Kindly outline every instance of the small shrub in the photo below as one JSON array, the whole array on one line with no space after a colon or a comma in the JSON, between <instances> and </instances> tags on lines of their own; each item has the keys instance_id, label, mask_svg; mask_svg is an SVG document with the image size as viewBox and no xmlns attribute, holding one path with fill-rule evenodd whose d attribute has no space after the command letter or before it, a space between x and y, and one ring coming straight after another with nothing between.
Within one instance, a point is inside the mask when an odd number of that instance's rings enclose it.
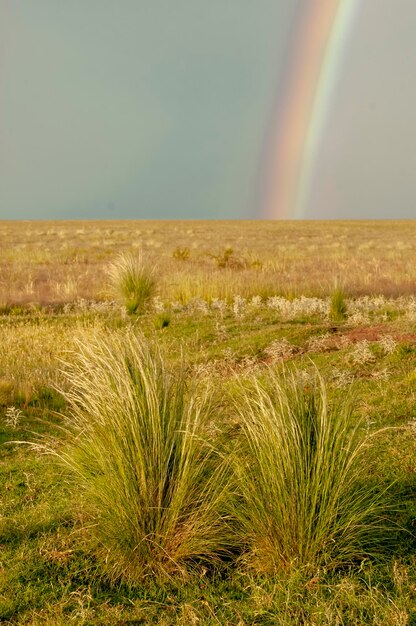
<instances>
[{"instance_id":1,"label":"small shrub","mask_svg":"<svg viewBox=\"0 0 416 626\"><path fill-rule=\"evenodd\" d=\"M154 276L154 271L143 261L142 252L136 254L129 253L120 255L109 267L108 272L112 287L118 297L121 297L126 307L128 313L133 314L143 310L155 293L156 287L156 282Z\"/></svg>"},{"instance_id":2,"label":"small shrub","mask_svg":"<svg viewBox=\"0 0 416 626\"><path fill-rule=\"evenodd\" d=\"M221 268L225 268L229 266L234 253L234 250L230 247L226 247L228 248L225 248L222 254L216 255L212 255L215 260L218 267Z\"/></svg>"},{"instance_id":3,"label":"small shrub","mask_svg":"<svg viewBox=\"0 0 416 626\"><path fill-rule=\"evenodd\" d=\"M362 439L360 435L361 421L351 426L351 403L329 407L324 384L318 375L314 384L302 385L296 371L279 376L270 370L269 378L263 383L255 380L247 387L242 387L236 406L242 430L242 446L234 456L234 465L239 484L239 505L233 509L239 529L241 543L247 547L244 559L247 566L261 572L273 574L303 568L316 572L320 567L331 568L351 563L376 553L385 538L383 534L387 495L365 480L368 473L368 460L366 454L370 438Z\"/></svg>"},{"instance_id":4,"label":"small shrub","mask_svg":"<svg viewBox=\"0 0 416 626\"><path fill-rule=\"evenodd\" d=\"M223 269L229 269L238 270L243 269L247 267L247 263L245 259L236 257L234 254L234 250L230 247L226 247L223 252L217 255L212 254L208 255L213 258L218 268Z\"/></svg>"},{"instance_id":5,"label":"small shrub","mask_svg":"<svg viewBox=\"0 0 416 626\"><path fill-rule=\"evenodd\" d=\"M172 256L177 260L179 260L184 261L189 259L190 255L190 249L187 247L178 247L173 251Z\"/></svg>"},{"instance_id":6,"label":"small shrub","mask_svg":"<svg viewBox=\"0 0 416 626\"><path fill-rule=\"evenodd\" d=\"M346 318L347 308L344 290L340 287L336 287L333 292L331 296L330 309L330 318L334 321L341 321Z\"/></svg>"},{"instance_id":7,"label":"small shrub","mask_svg":"<svg viewBox=\"0 0 416 626\"><path fill-rule=\"evenodd\" d=\"M208 389L198 392L194 386L188 386L181 368L174 374L168 370L158 349L131 334L122 333L98 338L89 344L81 345L77 358L65 371L71 389L65 396L72 410L67 422L69 448L59 453L56 445L49 446L70 467L78 484L84 492L86 511L91 523L90 529L101 547L104 565L111 578L135 582L149 575L165 578L178 574L185 575L188 568L204 562L209 568L215 565L228 550L229 538L221 511L228 496L229 465L215 452L211 424L213 410Z\"/></svg>"}]
</instances>

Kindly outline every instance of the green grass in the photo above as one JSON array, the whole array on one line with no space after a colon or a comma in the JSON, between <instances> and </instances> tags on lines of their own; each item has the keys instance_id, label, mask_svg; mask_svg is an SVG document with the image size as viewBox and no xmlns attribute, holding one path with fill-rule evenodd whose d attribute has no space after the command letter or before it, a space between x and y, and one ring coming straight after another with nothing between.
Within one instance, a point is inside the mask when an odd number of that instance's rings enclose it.
<instances>
[{"instance_id":1,"label":"green grass","mask_svg":"<svg viewBox=\"0 0 416 626\"><path fill-rule=\"evenodd\" d=\"M341 321L346 318L347 310L346 298L345 293L342 287L338 286L337 285L331 295L330 310L330 318L334 321Z\"/></svg>"},{"instance_id":2,"label":"green grass","mask_svg":"<svg viewBox=\"0 0 416 626\"><path fill-rule=\"evenodd\" d=\"M223 318L196 311L169 311L170 324L162 330L155 322L155 313L144 310L142 316L122 318L117 312L35 313L0 317L0 329L3 349L0 358L0 440L7 443L0 445L0 621L11 624L83 624L87 625L134 623L169 625L174 624L275 625L415 625L416 581L415 434L409 425L416 410L416 355L413 342L414 324L402 318L377 323L383 334L394 336L398 343L395 353L386 354L374 340L368 344L376 360L354 365L349 358L356 345L341 342L321 352L308 349L309 338L330 333L333 343L359 329L346 324L335 325L312 316L304 322L280 320L273 310L260 309L237 319L228 311ZM248 376L244 357L253 358L259 382L270 394L264 350L276 339L285 339L296 347L296 353L272 364L278 375L291 364L296 365L305 383L310 382L314 361L325 379L328 404L332 408L353 389L357 402L349 426L350 434L361 419L369 433L386 426L396 427L373 438L371 447L363 451L366 471L361 484L381 490L395 480L394 495L400 510L391 512L392 522L407 530L388 534L391 552L378 545L379 556L366 557L361 545L349 566L336 554L326 554L343 565L332 570L327 555L317 567L292 567L291 571L262 573L260 567L253 567L246 533L240 533L237 543L243 544L245 558L239 560L235 540L225 542L234 549L226 559L222 551L211 568L211 557L193 556L167 572L165 563L159 575L148 564L158 562L157 551L151 553L120 580L121 559L115 555L127 545L117 545L121 534L105 546L106 527L91 526L101 520L98 505L91 500L86 484L54 457L39 454L39 449L8 445L8 440L34 440L34 431L55 441L55 451L81 460L84 454L71 445L82 445L81 434L71 407L72 399L59 396L52 390L57 383L71 389L58 372L62 358L69 362L68 373L79 373L83 385L96 379L99 349L94 343L97 332L104 340L100 350L114 350L113 340L140 331L159 344L167 377L171 382L181 379L180 365L185 357L190 387L185 396L191 398L197 385L211 383L207 417L199 443L210 458L208 475L220 459L215 449L234 445L243 433L229 397L241 404L241 377ZM102 387L94 385L100 414L114 415L114 397L104 396ZM23 414L15 429L6 424L4 412L13 403ZM335 369L354 374L345 387L338 388L332 375ZM216 363L217 375L195 375L193 367ZM74 334L86 345L77 358L74 348ZM32 382L29 394L13 392L16 387L23 389L26 378ZM229 495L219 506L221 516L231 508ZM85 469L87 478L99 479L91 463ZM117 439L120 428L114 424L106 437ZM106 377L119 379L113 360ZM95 345L94 354L89 356L91 341ZM202 388L194 398L205 397ZM101 455L108 459L107 444ZM61 426L71 431L63 437ZM66 418L53 415L59 410ZM386 378L377 376L386 369ZM215 448L206 448L207 439ZM370 545L363 541L367 554ZM122 393L127 405L129 395Z\"/></svg>"}]
</instances>

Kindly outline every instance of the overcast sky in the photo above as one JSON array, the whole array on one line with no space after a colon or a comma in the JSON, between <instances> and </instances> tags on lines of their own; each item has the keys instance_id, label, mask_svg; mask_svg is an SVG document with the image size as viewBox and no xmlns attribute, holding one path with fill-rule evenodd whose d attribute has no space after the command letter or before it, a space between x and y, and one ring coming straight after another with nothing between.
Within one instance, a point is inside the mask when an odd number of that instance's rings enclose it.
<instances>
[{"instance_id":1,"label":"overcast sky","mask_svg":"<svg viewBox=\"0 0 416 626\"><path fill-rule=\"evenodd\" d=\"M0 0L0 219L121 218L248 218L260 215L257 195L267 138L277 106L291 41L301 9L314 0L6 0ZM352 28L347 37L328 114L325 121L305 216L309 218L416 218L415 129L416 93L415 63L416 53L416 0L361 0Z\"/></svg>"}]
</instances>

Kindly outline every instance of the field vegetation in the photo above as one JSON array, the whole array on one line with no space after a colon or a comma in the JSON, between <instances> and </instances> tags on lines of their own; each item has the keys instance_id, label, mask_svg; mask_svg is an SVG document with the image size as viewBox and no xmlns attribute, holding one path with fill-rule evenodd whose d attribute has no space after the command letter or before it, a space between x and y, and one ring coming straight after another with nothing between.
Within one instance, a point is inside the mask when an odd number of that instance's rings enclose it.
<instances>
[{"instance_id":1,"label":"field vegetation","mask_svg":"<svg viewBox=\"0 0 416 626\"><path fill-rule=\"evenodd\" d=\"M0 222L0 622L18 625L115 624L299 625L416 625L416 222L147 222Z\"/></svg>"}]
</instances>

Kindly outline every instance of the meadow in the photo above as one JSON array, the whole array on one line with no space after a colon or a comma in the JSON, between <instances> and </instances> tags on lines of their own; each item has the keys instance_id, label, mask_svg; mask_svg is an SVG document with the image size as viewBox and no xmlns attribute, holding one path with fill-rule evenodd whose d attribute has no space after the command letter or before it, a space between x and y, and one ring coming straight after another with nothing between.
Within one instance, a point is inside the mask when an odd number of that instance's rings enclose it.
<instances>
[{"instance_id":1,"label":"meadow","mask_svg":"<svg viewBox=\"0 0 416 626\"><path fill-rule=\"evenodd\" d=\"M416 625L416 222L155 222L2 222L0 228L0 621L6 624L97 624L350 625Z\"/></svg>"}]
</instances>

